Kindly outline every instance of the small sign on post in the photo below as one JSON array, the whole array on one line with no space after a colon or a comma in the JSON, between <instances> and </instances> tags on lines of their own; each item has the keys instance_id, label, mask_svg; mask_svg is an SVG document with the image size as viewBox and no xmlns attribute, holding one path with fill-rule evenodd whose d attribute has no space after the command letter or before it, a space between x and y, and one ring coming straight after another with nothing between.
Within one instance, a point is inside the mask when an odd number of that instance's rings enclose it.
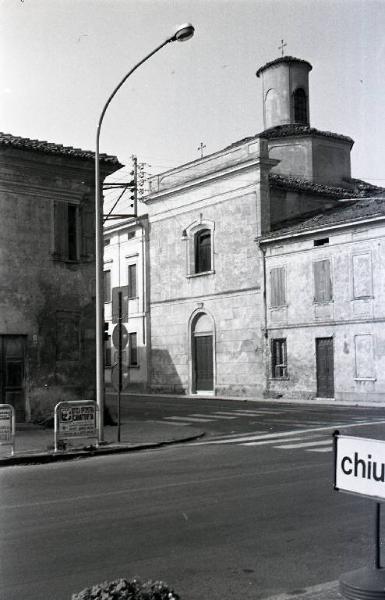
<instances>
[{"instance_id":1,"label":"small sign on post","mask_svg":"<svg viewBox=\"0 0 385 600\"><path fill-rule=\"evenodd\" d=\"M379 500L385 500L385 441L335 434L336 453L335 454L335 490L357 494Z\"/></svg>"},{"instance_id":2,"label":"small sign on post","mask_svg":"<svg viewBox=\"0 0 385 600\"><path fill-rule=\"evenodd\" d=\"M11 452L12 456L14 455L15 441L15 410L13 406L9 404L0 404L0 445L11 445Z\"/></svg>"},{"instance_id":3,"label":"small sign on post","mask_svg":"<svg viewBox=\"0 0 385 600\"><path fill-rule=\"evenodd\" d=\"M385 441L380 440L341 435L337 430L334 434L335 466L335 479L334 486L336 490L370 498L376 501L374 534L375 538L373 566L359 569L342 574L339 581L341 594L349 600L367 600L368 598L380 600L385 600L385 570L381 565L381 545L380 532L381 506L380 502L385 500Z\"/></svg>"},{"instance_id":4,"label":"small sign on post","mask_svg":"<svg viewBox=\"0 0 385 600\"><path fill-rule=\"evenodd\" d=\"M55 414L54 443L55 453L58 449L59 443L65 440L70 440L82 438L96 438L96 447L98 446L97 419L97 412L98 408L95 401L75 401L59 402L55 407Z\"/></svg>"}]
</instances>

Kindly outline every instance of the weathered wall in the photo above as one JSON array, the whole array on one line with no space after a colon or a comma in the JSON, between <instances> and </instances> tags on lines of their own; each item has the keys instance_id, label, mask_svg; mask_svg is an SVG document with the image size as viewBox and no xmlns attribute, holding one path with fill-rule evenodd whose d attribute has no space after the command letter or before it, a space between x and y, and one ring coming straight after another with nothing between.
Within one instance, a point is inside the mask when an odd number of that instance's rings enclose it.
<instances>
[{"instance_id":1,"label":"weathered wall","mask_svg":"<svg viewBox=\"0 0 385 600\"><path fill-rule=\"evenodd\" d=\"M0 335L12 335L17 334L26 336L25 384L27 417L29 411L28 396L33 389L46 386L57 385L76 390L81 397L93 397L95 370L95 273L93 243L94 236L93 199L93 161L83 161L29 151L6 148L1 150L0 165L0 209L2 217L0 223ZM79 203L79 261L67 262L54 259L53 231L54 227L53 204L56 199ZM70 360L64 357L71 354L73 342L72 316L77 323L78 347L78 359ZM64 320L58 326L58 317Z\"/></svg>"},{"instance_id":2,"label":"weathered wall","mask_svg":"<svg viewBox=\"0 0 385 600\"><path fill-rule=\"evenodd\" d=\"M202 179L195 185L170 194L163 202L158 197L148 203L149 216L151 327L151 386L153 390L193 393L192 336L191 328L194 314L200 311L210 316L214 341L214 390L216 394L239 395L261 394L263 383L261 327L262 320L260 294L262 278L261 263L257 257L255 238L264 226L260 217L265 207L268 212L267 172L273 162L262 166L255 164L241 170L236 166L234 171L221 178L220 165L216 165L215 177ZM202 224L212 231L213 256L210 273L192 274L189 265L194 228ZM245 147L243 158L255 158ZM227 168L232 164L225 158ZM174 174L174 180L178 181L178 174ZM210 174L210 169L206 169L206 175ZM195 180L190 173L190 181ZM265 143L261 142L265 152Z\"/></svg>"},{"instance_id":3,"label":"weathered wall","mask_svg":"<svg viewBox=\"0 0 385 600\"><path fill-rule=\"evenodd\" d=\"M266 345L267 387L269 393L278 393L290 397L316 397L316 364L315 339L319 337L334 337L334 374L335 398L342 400L380 401L385 393L385 291L384 285L385 243L385 226L372 224L368 227L355 227L340 233L326 232L296 241L277 242L268 249L266 258L267 284L268 341ZM313 261L330 260L333 295L331 302L318 303L314 301ZM272 379L269 343L272 338L287 338L287 348L288 379ZM286 304L279 308L271 308L269 278L270 270L275 267L284 267L286 274ZM314 239L329 237L329 243L315 248Z\"/></svg>"}]
</instances>

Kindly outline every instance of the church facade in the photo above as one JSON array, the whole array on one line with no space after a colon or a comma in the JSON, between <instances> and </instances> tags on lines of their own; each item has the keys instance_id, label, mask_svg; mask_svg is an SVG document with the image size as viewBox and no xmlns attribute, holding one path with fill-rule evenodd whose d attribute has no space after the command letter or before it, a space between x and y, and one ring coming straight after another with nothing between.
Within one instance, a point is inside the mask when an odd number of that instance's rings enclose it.
<instances>
[{"instance_id":1,"label":"church facade","mask_svg":"<svg viewBox=\"0 0 385 600\"><path fill-rule=\"evenodd\" d=\"M150 194L145 198L144 209L148 234L146 242L146 307L143 358L146 363L146 378L142 388L155 392L251 397L297 395L315 397L324 390L317 388L316 375L304 385L297 381L301 354L288 367L289 345L273 341L286 339L298 324L293 315L308 309L304 297L292 290L290 304L275 306L276 297L280 300L290 277L282 267L291 259L292 237L279 237L279 233L319 215L339 210L343 201L378 195L382 190L351 178L350 153L353 142L348 136L317 130L309 125L309 73L312 67L307 61L285 56L266 64L256 72L261 82L265 128L261 133L241 140L220 151L150 178ZM316 338L331 337L329 330L322 336L322 328L332 324L324 307L313 308L323 317L315 316ZM302 342L296 337L296 344L289 343L293 358ZM309 331L311 318L302 329L297 327L295 337ZM313 252L320 255L327 248L315 245ZM367 343L367 338L357 342L361 349ZM120 227L123 232L130 223L122 223ZM313 260L308 252L302 260ZM305 289L308 284L304 278L301 284Z\"/></svg>"}]
</instances>

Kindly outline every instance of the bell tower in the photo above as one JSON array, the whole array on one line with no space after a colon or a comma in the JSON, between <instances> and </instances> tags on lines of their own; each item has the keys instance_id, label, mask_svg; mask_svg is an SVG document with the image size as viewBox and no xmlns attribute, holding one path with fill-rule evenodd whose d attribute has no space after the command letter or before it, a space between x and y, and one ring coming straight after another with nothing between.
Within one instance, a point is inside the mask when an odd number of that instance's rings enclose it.
<instances>
[{"instance_id":1,"label":"bell tower","mask_svg":"<svg viewBox=\"0 0 385 600\"><path fill-rule=\"evenodd\" d=\"M309 73L312 68L311 64L304 60L289 56L283 56L266 64L257 71L256 75L262 79L263 109L264 129L269 129L277 126L295 124L310 126L309 111Z\"/></svg>"}]
</instances>

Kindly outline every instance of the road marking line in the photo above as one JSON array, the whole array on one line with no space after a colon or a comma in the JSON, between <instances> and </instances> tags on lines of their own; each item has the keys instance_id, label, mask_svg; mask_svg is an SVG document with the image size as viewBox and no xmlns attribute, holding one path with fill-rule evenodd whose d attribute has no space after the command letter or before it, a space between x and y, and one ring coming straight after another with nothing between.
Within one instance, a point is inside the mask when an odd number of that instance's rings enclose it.
<instances>
[{"instance_id":1,"label":"road marking line","mask_svg":"<svg viewBox=\"0 0 385 600\"><path fill-rule=\"evenodd\" d=\"M289 438L286 440L264 440L260 442L247 442L241 445L244 446L262 446L265 444L277 444L279 441L280 445L281 443L292 442L297 442L303 441L304 437L302 436L298 438ZM274 448L280 448L283 446L274 446Z\"/></svg>"},{"instance_id":2,"label":"road marking line","mask_svg":"<svg viewBox=\"0 0 385 600\"><path fill-rule=\"evenodd\" d=\"M332 452L333 448L331 445L330 447L324 448L317 448L305 450L308 452L314 452L321 453Z\"/></svg>"},{"instance_id":3,"label":"road marking line","mask_svg":"<svg viewBox=\"0 0 385 600\"><path fill-rule=\"evenodd\" d=\"M212 413L208 414L194 414L191 416L196 417L203 417L205 418L210 417L214 417L217 419L235 419L238 417L230 416L225 416L218 413Z\"/></svg>"},{"instance_id":4,"label":"road marking line","mask_svg":"<svg viewBox=\"0 0 385 600\"><path fill-rule=\"evenodd\" d=\"M171 416L172 417L167 417L168 420L176 421L180 421L187 422L185 421L198 422L203 422L201 423L213 421L215 419L209 418L201 418L186 416L185 417Z\"/></svg>"},{"instance_id":5,"label":"road marking line","mask_svg":"<svg viewBox=\"0 0 385 600\"><path fill-rule=\"evenodd\" d=\"M288 444L276 446L274 446L274 448L283 449L293 449L309 447L330 445L331 444L331 440L320 440L322 441L317 441L307 442L296 444Z\"/></svg>"},{"instance_id":6,"label":"road marking line","mask_svg":"<svg viewBox=\"0 0 385 600\"><path fill-rule=\"evenodd\" d=\"M186 426L191 425L191 423L185 422L179 422L181 421L176 422L172 421L167 421L166 419L164 420L158 420L152 421L155 423L172 425L177 426Z\"/></svg>"},{"instance_id":7,"label":"road marking line","mask_svg":"<svg viewBox=\"0 0 385 600\"><path fill-rule=\"evenodd\" d=\"M273 434L267 434L259 436L248 436L240 437L236 440L239 442L246 442L266 439L270 439L273 441L279 441L273 438L280 438L302 434L319 432L324 431L333 431L337 429L348 427L351 428L372 425L384 424L385 420L380 420L378 421L366 421L358 423L344 423L332 424L329 426L284 432ZM206 444L233 443L233 440L211 441L205 442Z\"/></svg>"}]
</instances>

